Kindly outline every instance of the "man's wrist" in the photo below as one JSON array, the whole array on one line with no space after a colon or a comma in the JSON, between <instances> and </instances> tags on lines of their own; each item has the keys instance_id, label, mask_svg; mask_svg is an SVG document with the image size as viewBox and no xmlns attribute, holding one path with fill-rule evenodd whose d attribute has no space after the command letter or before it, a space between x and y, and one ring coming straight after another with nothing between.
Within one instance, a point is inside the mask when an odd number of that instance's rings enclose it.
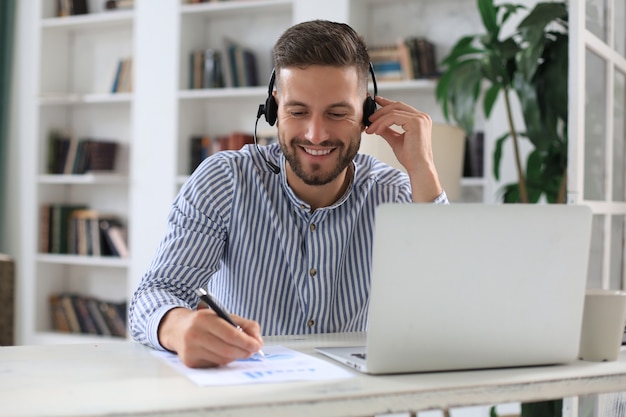
<instances>
[{"instance_id":1,"label":"man's wrist","mask_svg":"<svg viewBox=\"0 0 626 417\"><path fill-rule=\"evenodd\" d=\"M181 338L176 331L181 329L180 323L187 314L191 314L192 311L183 307L175 307L170 309L162 316L157 329L157 337L159 345L166 350L176 352L176 344Z\"/></svg>"}]
</instances>

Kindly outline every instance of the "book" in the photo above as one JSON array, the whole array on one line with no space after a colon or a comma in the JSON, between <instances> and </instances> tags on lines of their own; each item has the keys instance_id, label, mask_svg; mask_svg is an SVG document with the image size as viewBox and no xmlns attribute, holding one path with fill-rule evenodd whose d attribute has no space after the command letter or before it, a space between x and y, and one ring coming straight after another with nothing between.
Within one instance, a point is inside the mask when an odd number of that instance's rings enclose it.
<instances>
[{"instance_id":1,"label":"book","mask_svg":"<svg viewBox=\"0 0 626 417\"><path fill-rule=\"evenodd\" d=\"M192 89L199 89L203 88L203 82L204 64L203 51L199 50L195 50L197 51L193 51L193 81L192 85L193 85Z\"/></svg>"},{"instance_id":2,"label":"book","mask_svg":"<svg viewBox=\"0 0 626 417\"><path fill-rule=\"evenodd\" d=\"M48 173L53 174L83 174L87 172L104 171L109 172L115 170L119 144L112 140L82 138L78 139L70 136L62 136L57 132L51 132L49 140L47 168Z\"/></svg>"},{"instance_id":3,"label":"book","mask_svg":"<svg viewBox=\"0 0 626 417\"><path fill-rule=\"evenodd\" d=\"M42 204L40 207L40 217L39 232L40 253L50 253L50 242L51 236L50 232L51 224L50 226L51 218L51 204Z\"/></svg>"},{"instance_id":4,"label":"book","mask_svg":"<svg viewBox=\"0 0 626 417\"><path fill-rule=\"evenodd\" d=\"M110 336L112 334L110 329L99 307L98 300L90 297L86 299L86 304L88 311L92 318L99 334L104 335Z\"/></svg>"},{"instance_id":5,"label":"book","mask_svg":"<svg viewBox=\"0 0 626 417\"><path fill-rule=\"evenodd\" d=\"M424 77L430 77L436 75L437 72L434 51L434 46L431 42L424 38L416 38L417 46L419 54L419 58L420 72Z\"/></svg>"},{"instance_id":6,"label":"book","mask_svg":"<svg viewBox=\"0 0 626 417\"><path fill-rule=\"evenodd\" d=\"M224 38L224 59L222 59L224 70L223 72L227 87L246 87L259 85L259 81L257 60L255 52L251 49L242 45L235 41L229 38Z\"/></svg>"},{"instance_id":7,"label":"book","mask_svg":"<svg viewBox=\"0 0 626 417\"><path fill-rule=\"evenodd\" d=\"M71 253L86 256L101 256L101 242L99 224L100 215L96 210L90 209L84 209L82 210L75 210L71 213L70 220L70 240L68 252Z\"/></svg>"},{"instance_id":8,"label":"book","mask_svg":"<svg viewBox=\"0 0 626 417\"><path fill-rule=\"evenodd\" d=\"M87 163L84 168L83 172L90 171L90 172L99 171L113 171L115 168L116 159L119 146L117 142L102 140L91 140L87 142L86 141Z\"/></svg>"},{"instance_id":9,"label":"book","mask_svg":"<svg viewBox=\"0 0 626 417\"><path fill-rule=\"evenodd\" d=\"M403 74L403 78L408 79L415 79L416 77L413 67L413 65L410 48L407 42L403 39L399 39L397 42L398 53L398 57Z\"/></svg>"},{"instance_id":10,"label":"book","mask_svg":"<svg viewBox=\"0 0 626 417\"><path fill-rule=\"evenodd\" d=\"M73 173L75 169L74 167L79 145L79 140L72 136L69 140L69 144L67 153L65 157L63 169L63 174L69 175Z\"/></svg>"},{"instance_id":11,"label":"book","mask_svg":"<svg viewBox=\"0 0 626 417\"><path fill-rule=\"evenodd\" d=\"M401 51L398 44L392 44L394 45L377 46L369 48L370 61L376 74L377 80L390 81L401 80L407 78L407 77L402 66L401 57Z\"/></svg>"},{"instance_id":12,"label":"book","mask_svg":"<svg viewBox=\"0 0 626 417\"><path fill-rule=\"evenodd\" d=\"M126 258L129 256L127 244L126 242L127 238L126 229L118 218L113 216L99 218L99 227L103 237L102 241L106 247L105 251L103 251L103 254L112 256L116 256Z\"/></svg>"},{"instance_id":13,"label":"book","mask_svg":"<svg viewBox=\"0 0 626 417\"><path fill-rule=\"evenodd\" d=\"M134 0L107 0L105 4L105 9L107 10L126 9L130 9L134 8Z\"/></svg>"},{"instance_id":14,"label":"book","mask_svg":"<svg viewBox=\"0 0 626 417\"><path fill-rule=\"evenodd\" d=\"M74 15L85 14L89 13L88 0L57 0L56 4L57 6L57 16L62 17Z\"/></svg>"},{"instance_id":15,"label":"book","mask_svg":"<svg viewBox=\"0 0 626 417\"><path fill-rule=\"evenodd\" d=\"M133 62L132 58L124 58L123 61L122 68L120 76L120 80L117 92L131 92L133 89L132 84L133 86L133 75L132 77L133 72L132 67L133 69Z\"/></svg>"},{"instance_id":16,"label":"book","mask_svg":"<svg viewBox=\"0 0 626 417\"><path fill-rule=\"evenodd\" d=\"M126 302L119 303L115 303L103 301L100 301L99 306L103 316L113 336L126 337L126 314L124 313L126 310Z\"/></svg>"},{"instance_id":17,"label":"book","mask_svg":"<svg viewBox=\"0 0 626 417\"><path fill-rule=\"evenodd\" d=\"M98 330L92 315L89 310L87 306L87 298L82 296L72 295L70 297L73 303L76 312L78 317L79 323L81 327L81 333L90 334L99 334Z\"/></svg>"},{"instance_id":18,"label":"book","mask_svg":"<svg viewBox=\"0 0 626 417\"><path fill-rule=\"evenodd\" d=\"M50 205L50 219L49 223L50 231L50 242L49 253L64 254L69 254L70 228L69 226L71 214L74 210L78 210L87 208L87 206L83 204L72 204L59 203Z\"/></svg>"},{"instance_id":19,"label":"book","mask_svg":"<svg viewBox=\"0 0 626 417\"><path fill-rule=\"evenodd\" d=\"M85 14L89 13L88 3L87 0L72 0L72 14L74 15Z\"/></svg>"},{"instance_id":20,"label":"book","mask_svg":"<svg viewBox=\"0 0 626 417\"><path fill-rule=\"evenodd\" d=\"M205 135L196 135L191 137L190 142L190 158L189 173L193 173L195 170L205 158L213 154L213 145L211 140L209 136Z\"/></svg>"},{"instance_id":21,"label":"book","mask_svg":"<svg viewBox=\"0 0 626 417\"><path fill-rule=\"evenodd\" d=\"M125 58L119 58L115 71L111 87L111 93L131 92L134 89L132 88L133 82L133 69L133 62L132 58L127 57Z\"/></svg>"},{"instance_id":22,"label":"book","mask_svg":"<svg viewBox=\"0 0 626 417\"><path fill-rule=\"evenodd\" d=\"M120 80L123 64L123 59L119 59L116 66L114 74L114 76L111 88L111 93L115 93L118 91L118 87Z\"/></svg>"},{"instance_id":23,"label":"book","mask_svg":"<svg viewBox=\"0 0 626 417\"><path fill-rule=\"evenodd\" d=\"M52 294L48 297L52 323L52 328L56 331L62 332L125 337L126 333L127 319L126 309L128 304L124 301L120 302L105 301L96 297L70 292L62 292L56 294Z\"/></svg>"},{"instance_id":24,"label":"book","mask_svg":"<svg viewBox=\"0 0 626 417\"><path fill-rule=\"evenodd\" d=\"M52 328L57 331L66 333L70 333L71 331L69 320L65 312L64 306L61 302L61 298L58 294L54 294L49 296L49 303L52 322Z\"/></svg>"},{"instance_id":25,"label":"book","mask_svg":"<svg viewBox=\"0 0 626 417\"><path fill-rule=\"evenodd\" d=\"M237 150L241 149L244 145L249 144L254 144L254 135L246 133L237 131L230 133L227 138L228 142L227 149L230 150Z\"/></svg>"},{"instance_id":26,"label":"book","mask_svg":"<svg viewBox=\"0 0 626 417\"><path fill-rule=\"evenodd\" d=\"M63 174L66 160L70 145L70 135L65 131L58 129L52 129L48 135L47 173L52 174Z\"/></svg>"},{"instance_id":27,"label":"book","mask_svg":"<svg viewBox=\"0 0 626 417\"><path fill-rule=\"evenodd\" d=\"M222 56L221 51L211 48L204 50L203 56L204 62L203 67L204 71L203 78L203 88L220 88L225 86L222 68Z\"/></svg>"},{"instance_id":28,"label":"book","mask_svg":"<svg viewBox=\"0 0 626 417\"><path fill-rule=\"evenodd\" d=\"M59 294L60 302L61 306L69 324L69 328L71 333L81 333L82 329L78 318L78 314L74 306L72 299L72 295L68 294Z\"/></svg>"}]
</instances>

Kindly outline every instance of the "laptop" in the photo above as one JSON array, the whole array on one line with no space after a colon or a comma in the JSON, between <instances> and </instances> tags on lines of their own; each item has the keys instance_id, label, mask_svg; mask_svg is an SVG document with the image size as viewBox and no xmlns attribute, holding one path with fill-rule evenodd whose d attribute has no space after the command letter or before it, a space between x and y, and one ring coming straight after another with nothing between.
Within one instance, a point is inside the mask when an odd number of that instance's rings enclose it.
<instances>
[{"instance_id":1,"label":"laptop","mask_svg":"<svg viewBox=\"0 0 626 417\"><path fill-rule=\"evenodd\" d=\"M526 204L491 205L466 203L447 205L417 204L383 204L376 209L369 312L366 346L316 348L318 352L362 372L373 374L411 373L558 364L575 360L578 354L590 245L592 212L587 206Z\"/></svg>"}]
</instances>

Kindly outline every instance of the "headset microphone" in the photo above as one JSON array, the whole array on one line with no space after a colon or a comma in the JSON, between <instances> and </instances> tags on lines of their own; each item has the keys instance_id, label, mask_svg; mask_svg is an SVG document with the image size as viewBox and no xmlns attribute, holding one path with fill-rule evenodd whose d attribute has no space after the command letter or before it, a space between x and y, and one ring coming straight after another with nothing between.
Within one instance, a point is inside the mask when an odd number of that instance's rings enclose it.
<instances>
[{"instance_id":1,"label":"headset microphone","mask_svg":"<svg viewBox=\"0 0 626 417\"><path fill-rule=\"evenodd\" d=\"M275 124L277 117L277 104L273 95L273 91L275 80L275 71L273 68L268 85L268 96L264 104L260 104L257 113L254 131L254 142L256 149L267 165L274 174L278 174L280 170L279 166L278 166L267 159L264 154L260 151L257 140L257 126L260 117L264 115L267 122L271 127Z\"/></svg>"},{"instance_id":2,"label":"headset microphone","mask_svg":"<svg viewBox=\"0 0 626 417\"><path fill-rule=\"evenodd\" d=\"M263 105L261 104L259 107L258 113L260 113L257 117L255 122L254 133L254 143L257 151L262 158L273 173L276 174L280 173L280 167L268 160L265 156L260 150L258 145L257 136L257 127L261 112L262 112Z\"/></svg>"}]
</instances>

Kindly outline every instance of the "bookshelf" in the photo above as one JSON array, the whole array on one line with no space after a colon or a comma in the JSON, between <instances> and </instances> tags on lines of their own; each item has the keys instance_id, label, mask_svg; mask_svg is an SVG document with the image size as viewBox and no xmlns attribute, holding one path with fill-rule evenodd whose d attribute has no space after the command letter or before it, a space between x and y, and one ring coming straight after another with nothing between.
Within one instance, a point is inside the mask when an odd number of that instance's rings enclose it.
<instances>
[{"instance_id":1,"label":"bookshelf","mask_svg":"<svg viewBox=\"0 0 626 417\"><path fill-rule=\"evenodd\" d=\"M20 294L20 341L24 344L67 343L102 340L102 336L65 334L52 331L48 296L61 292L76 292L113 301L128 300L148 266L165 231L167 214L178 189L188 176L190 137L199 134L214 136L235 131L252 133L258 105L265 100L271 67L271 49L278 36L293 23L318 18L349 22L362 34L369 45L383 45L395 42L400 37L423 35L435 42L438 56L443 56L459 36L476 31L480 24L474 4L461 0L422 1L398 0L379 2L367 0L241 0L188 4L183 0L136 0L134 10L104 10L103 2L90 0L90 14L55 18L55 2L50 0L26 0L33 37L23 43L32 51L33 68L24 74L32 80L35 95L29 101L27 119L33 122L22 130L33 149L30 166L24 167L21 181L25 196L21 202L23 217L20 228L23 242L20 259L22 283ZM118 215L127 226L129 258L120 258L40 253L40 206L45 203L84 203L97 210ZM251 50L257 55L259 86L189 89L189 54L195 49L222 48L224 35ZM121 146L113 173L49 174L46 170L48 132L54 128L65 128L80 136L114 139ZM435 121L444 121L434 97L435 80L379 81L379 94L404 101L429 113ZM133 56L133 92L110 93L116 66L121 58ZM483 180L472 178L463 181L473 199L482 200ZM261 119L258 126L258 135L271 135L276 132Z\"/></svg>"},{"instance_id":2,"label":"bookshelf","mask_svg":"<svg viewBox=\"0 0 626 417\"><path fill-rule=\"evenodd\" d=\"M45 222L40 211L43 205L85 205L92 209L119 217L125 224L128 220L130 187L129 176L129 150L131 145L133 93L110 93L118 60L132 55L135 14L133 10L106 11L99 2L89 1L90 13L60 17L56 16L56 2L45 0L31 0L25 7L29 9L32 34L31 45L33 68L28 72L34 93L29 106L31 126L25 135L31 146L30 162L23 170L23 185L25 197L22 207L23 217L21 229L24 243L21 257L22 309L19 315L21 344L67 343L103 340L103 336L53 332L49 300L51 295L68 292L88 295L115 302L126 300L130 290L128 275L131 259L108 256L92 256L50 252L43 247ZM114 170L79 174L56 174L50 172L50 133L54 130L61 130L76 139L87 138L114 142L117 150Z\"/></svg>"}]
</instances>

